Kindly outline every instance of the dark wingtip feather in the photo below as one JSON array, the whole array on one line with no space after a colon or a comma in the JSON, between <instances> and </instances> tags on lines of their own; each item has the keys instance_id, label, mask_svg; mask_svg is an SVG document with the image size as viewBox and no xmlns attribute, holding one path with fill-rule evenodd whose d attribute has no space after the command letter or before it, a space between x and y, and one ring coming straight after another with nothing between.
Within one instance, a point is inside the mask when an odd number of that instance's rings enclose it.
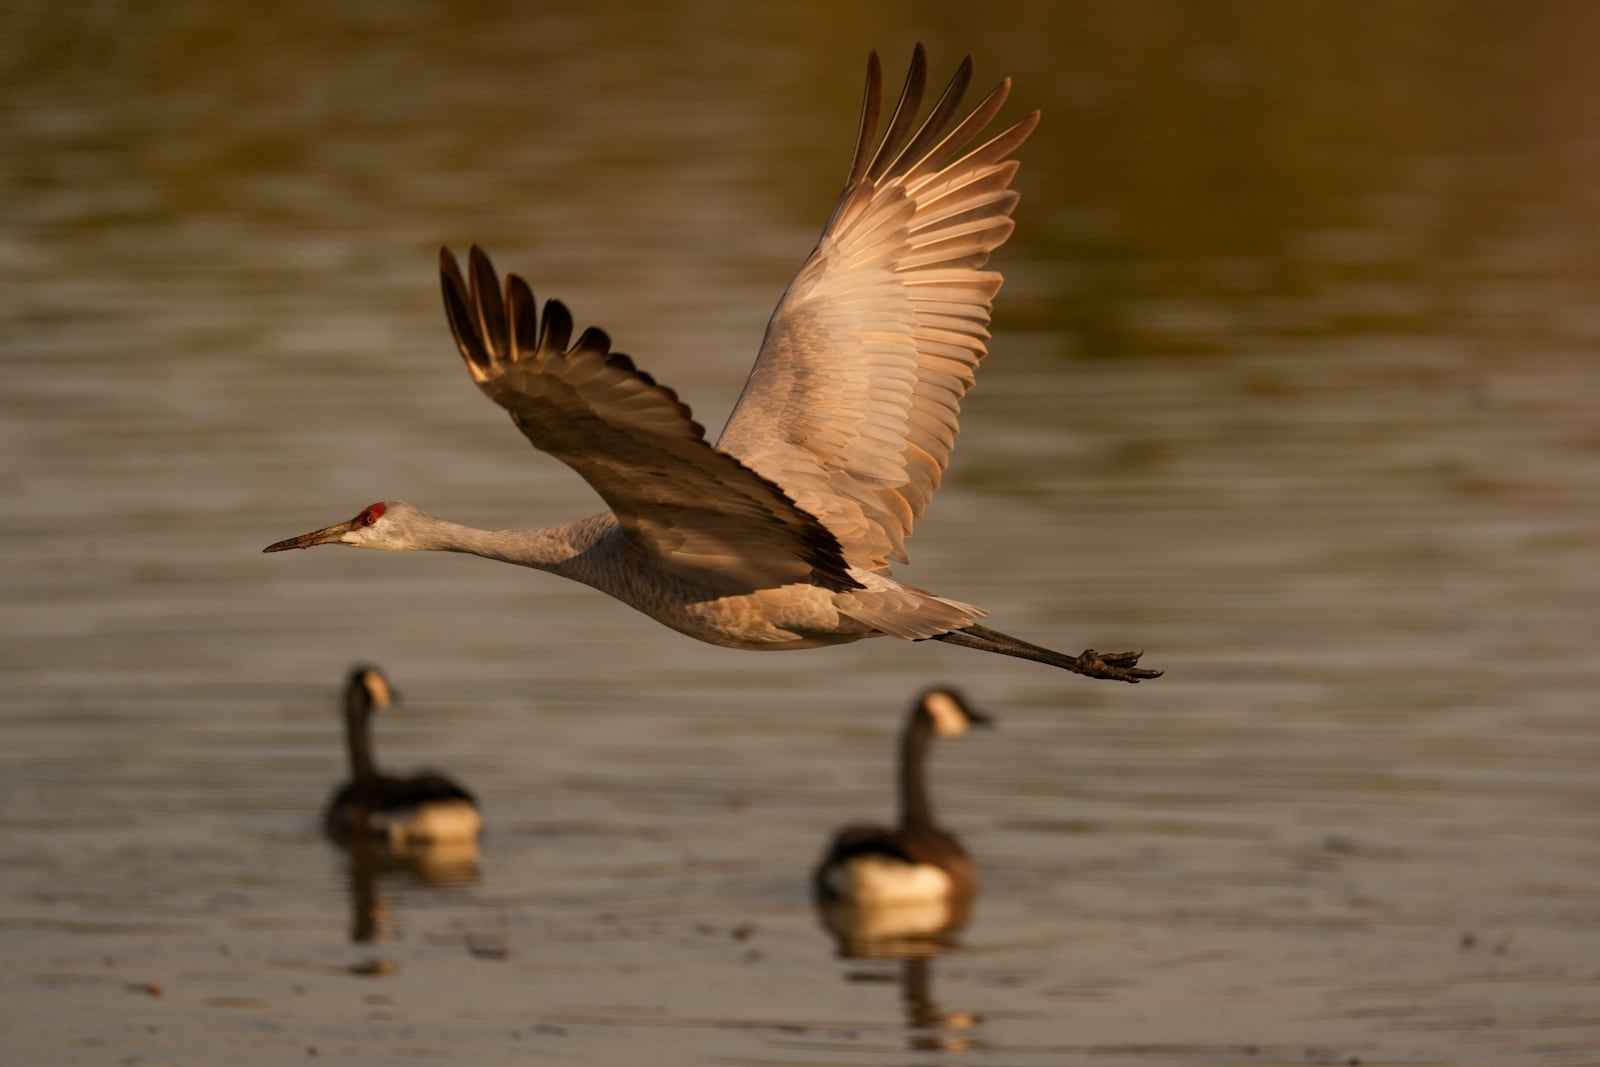
<instances>
[{"instance_id":1,"label":"dark wingtip feather","mask_svg":"<svg viewBox=\"0 0 1600 1067\"><path fill-rule=\"evenodd\" d=\"M914 48L909 70L887 130L865 172L866 177L874 180L881 178L898 154L899 148L913 127L920 109L926 84L927 61L925 50L919 41Z\"/></svg>"},{"instance_id":2,"label":"dark wingtip feather","mask_svg":"<svg viewBox=\"0 0 1600 1067\"><path fill-rule=\"evenodd\" d=\"M486 371L490 362L490 356L478 331L472 314L468 287L455 257L448 247L441 247L440 254L441 289L448 322L462 357L470 365Z\"/></svg>"},{"instance_id":3,"label":"dark wingtip feather","mask_svg":"<svg viewBox=\"0 0 1600 1067\"><path fill-rule=\"evenodd\" d=\"M574 327L574 321L570 312L560 300L551 300L546 302L544 310L542 331L539 340L539 351L543 354L549 353L558 354L567 352Z\"/></svg>"},{"instance_id":4,"label":"dark wingtip feather","mask_svg":"<svg viewBox=\"0 0 1600 1067\"><path fill-rule=\"evenodd\" d=\"M969 55L963 59L928 115L908 142L898 149L886 141L880 153L894 152L893 158L885 160L874 171L874 177L896 171L907 161L914 163L931 151L945 129L959 112L972 80L974 69L973 57Z\"/></svg>"},{"instance_id":5,"label":"dark wingtip feather","mask_svg":"<svg viewBox=\"0 0 1600 1067\"><path fill-rule=\"evenodd\" d=\"M574 350L590 349L623 361L631 368L632 360L620 353L610 353L611 339L605 330L592 326L585 329L579 337L577 343L573 346ZM568 335L570 338L571 320L568 315ZM560 311L565 315L566 309L558 304ZM550 312L547 307L547 317Z\"/></svg>"},{"instance_id":6,"label":"dark wingtip feather","mask_svg":"<svg viewBox=\"0 0 1600 1067\"><path fill-rule=\"evenodd\" d=\"M855 185L865 174L871 155L872 146L876 138L877 124L881 105L882 83L882 66L878 51L872 50L868 55L867 75L864 90L855 151L847 178L846 190Z\"/></svg>"},{"instance_id":7,"label":"dark wingtip feather","mask_svg":"<svg viewBox=\"0 0 1600 1067\"><path fill-rule=\"evenodd\" d=\"M504 302L500 292L498 278L491 260L478 245L474 244L469 247L469 282L471 302L476 314L481 337L484 344L493 355L505 355L500 350L502 344L510 336Z\"/></svg>"},{"instance_id":8,"label":"dark wingtip feather","mask_svg":"<svg viewBox=\"0 0 1600 1067\"><path fill-rule=\"evenodd\" d=\"M513 358L520 358L523 354L538 351L539 323L537 302L528 283L520 275L512 274L506 279L506 302L512 333L511 351Z\"/></svg>"}]
</instances>

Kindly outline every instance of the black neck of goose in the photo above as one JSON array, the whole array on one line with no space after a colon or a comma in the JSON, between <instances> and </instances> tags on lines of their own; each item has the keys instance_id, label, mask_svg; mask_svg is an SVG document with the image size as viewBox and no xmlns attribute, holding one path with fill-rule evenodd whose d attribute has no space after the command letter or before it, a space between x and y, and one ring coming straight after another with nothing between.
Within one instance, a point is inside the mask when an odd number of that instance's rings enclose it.
<instances>
[{"instance_id":1,"label":"black neck of goose","mask_svg":"<svg viewBox=\"0 0 1600 1067\"><path fill-rule=\"evenodd\" d=\"M345 737L351 778L356 781L370 780L377 775L370 739L371 699L364 687L355 684L347 695L345 711Z\"/></svg>"},{"instance_id":2,"label":"black neck of goose","mask_svg":"<svg viewBox=\"0 0 1600 1067\"><path fill-rule=\"evenodd\" d=\"M899 785L901 812L901 828L905 830L931 828L935 825L925 781L927 755L933 733L933 723L927 714L919 710L908 721L901 739L899 770Z\"/></svg>"}]
</instances>

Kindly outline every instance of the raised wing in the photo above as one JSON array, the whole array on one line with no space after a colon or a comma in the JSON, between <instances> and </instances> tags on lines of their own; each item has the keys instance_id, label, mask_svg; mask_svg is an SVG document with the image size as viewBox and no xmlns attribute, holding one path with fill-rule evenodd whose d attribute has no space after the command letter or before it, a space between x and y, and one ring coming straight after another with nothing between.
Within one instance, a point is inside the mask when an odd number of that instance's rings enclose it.
<instances>
[{"instance_id":1,"label":"raised wing","mask_svg":"<svg viewBox=\"0 0 1600 1067\"><path fill-rule=\"evenodd\" d=\"M886 571L890 559L906 561L905 542L942 478L958 429L959 406L986 351L992 299L1003 281L999 273L980 269L1014 229L1010 215L1019 197L1009 186L1019 164L1009 157L1036 127L1037 111L969 151L999 110L1011 89L1005 80L947 133L971 79L972 61L966 58L925 120L917 122L926 76L926 55L919 44L887 132L874 149L881 98L881 69L876 52L870 56L860 130L846 188L817 246L783 296L770 321L754 370L717 446L780 485L801 508L818 516L838 538L853 565Z\"/></svg>"},{"instance_id":2,"label":"raised wing","mask_svg":"<svg viewBox=\"0 0 1600 1067\"><path fill-rule=\"evenodd\" d=\"M661 566L707 571L758 587L776 580L813 580L838 590L860 588L850 577L837 539L814 517L799 509L777 485L712 447L675 393L636 368L627 356L611 352L607 334L590 327L568 348L574 322L561 302L546 302L542 324L532 291L518 275L508 276L503 297L489 258L475 246L470 251L470 286L449 249L441 249L440 266L444 301L452 332L474 380L511 418L534 445L575 469L605 499L627 537L657 557Z\"/></svg>"}]
</instances>

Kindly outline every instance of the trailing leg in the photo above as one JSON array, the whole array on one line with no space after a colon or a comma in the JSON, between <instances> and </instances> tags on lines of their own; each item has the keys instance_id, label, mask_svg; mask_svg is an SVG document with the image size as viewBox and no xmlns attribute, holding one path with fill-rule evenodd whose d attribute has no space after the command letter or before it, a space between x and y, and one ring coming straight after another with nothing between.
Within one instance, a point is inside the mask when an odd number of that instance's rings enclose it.
<instances>
[{"instance_id":1,"label":"trailing leg","mask_svg":"<svg viewBox=\"0 0 1600 1067\"><path fill-rule=\"evenodd\" d=\"M1039 646L976 624L972 624L960 629L937 635L933 639L961 646L1038 662L1075 672L1086 676L1134 683L1162 676L1162 671L1136 667L1143 652L1110 653L1103 654L1090 649L1075 657Z\"/></svg>"}]
</instances>

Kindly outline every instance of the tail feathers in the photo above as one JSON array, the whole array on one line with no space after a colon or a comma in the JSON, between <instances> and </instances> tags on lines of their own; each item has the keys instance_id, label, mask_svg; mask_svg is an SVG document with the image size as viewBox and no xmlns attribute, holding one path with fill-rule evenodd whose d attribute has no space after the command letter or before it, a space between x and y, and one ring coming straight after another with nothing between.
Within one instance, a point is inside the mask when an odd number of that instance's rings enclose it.
<instances>
[{"instance_id":1,"label":"tail feathers","mask_svg":"<svg viewBox=\"0 0 1600 1067\"><path fill-rule=\"evenodd\" d=\"M973 622L985 614L981 609L873 575L858 576L867 587L835 594L834 601L840 614L887 635L907 640L924 640L964 628L970 630Z\"/></svg>"},{"instance_id":2,"label":"tail feathers","mask_svg":"<svg viewBox=\"0 0 1600 1067\"><path fill-rule=\"evenodd\" d=\"M1123 681L1133 683L1161 676L1163 672L1136 667L1143 652L1101 654L1090 648L1077 656L1072 656L1033 644L974 623L942 634L935 635L933 639L961 646L1042 663L1091 677Z\"/></svg>"}]
</instances>

